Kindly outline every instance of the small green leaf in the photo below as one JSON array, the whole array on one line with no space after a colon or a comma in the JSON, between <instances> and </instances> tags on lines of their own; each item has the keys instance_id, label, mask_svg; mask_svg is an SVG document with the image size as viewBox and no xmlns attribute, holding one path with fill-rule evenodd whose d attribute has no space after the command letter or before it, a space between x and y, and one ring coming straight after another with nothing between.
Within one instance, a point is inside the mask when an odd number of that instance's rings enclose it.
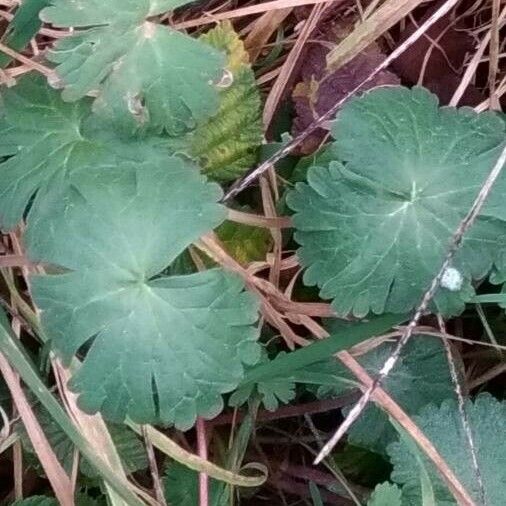
<instances>
[{"instance_id":1,"label":"small green leaf","mask_svg":"<svg viewBox=\"0 0 506 506\"><path fill-rule=\"evenodd\" d=\"M106 117L115 119L126 130L130 132L148 126L158 131L165 129L172 134L179 134L193 128L195 124L216 112L218 105L217 91L213 83L219 81L223 71L223 58L221 54L206 44L168 27L154 23L149 18L188 3L188 0L110 0L106 2L94 0L81 4L72 0L51 0L51 6L42 11L41 16L43 20L59 27L74 27L79 29L76 34L58 41L47 57L58 65L57 71L65 87L62 95L64 100L73 101L80 99L93 90L98 90L99 94L94 104L94 110Z\"/></svg>"},{"instance_id":2,"label":"small green leaf","mask_svg":"<svg viewBox=\"0 0 506 506\"><path fill-rule=\"evenodd\" d=\"M278 408L280 403L286 404L295 398L295 383L291 377L283 378L277 377L273 377L257 383L249 383L238 388L231 396L229 400L229 404L235 407L240 406L247 402L255 392L259 394L261 401L266 409L270 411L274 411ZM270 362L266 353L264 353L258 365ZM287 355L281 352L280 355Z\"/></svg>"},{"instance_id":3,"label":"small green leaf","mask_svg":"<svg viewBox=\"0 0 506 506\"><path fill-rule=\"evenodd\" d=\"M227 68L231 84L225 86L219 93L219 110L212 118L198 126L190 136L190 154L199 159L204 171L210 178L220 181L230 181L241 175L255 164L263 136L263 130L261 118L261 98L254 74L250 67L248 55L241 40L234 30L230 22L226 22L207 32L201 39L217 49L225 51L227 55Z\"/></svg>"},{"instance_id":4,"label":"small green leaf","mask_svg":"<svg viewBox=\"0 0 506 506\"><path fill-rule=\"evenodd\" d=\"M474 443L479 468L484 487L485 497L484 505L493 506L502 506L504 502L504 492L506 485L506 445L503 437L506 432L506 402L501 402L486 394L482 394L473 402L467 400L465 407ZM482 504L470 449L456 401L447 400L440 407L428 406L413 420L431 441L462 484L477 504ZM419 467L416 457L405 442L401 441L390 445L388 449L394 468L391 479L402 486L403 504L418 506L422 504L422 492ZM426 467L429 471L437 506L448 506L456 504L451 494L443 483L432 463L426 459Z\"/></svg>"},{"instance_id":5,"label":"small green leaf","mask_svg":"<svg viewBox=\"0 0 506 506\"><path fill-rule=\"evenodd\" d=\"M15 87L7 89L2 93L4 107L0 116L0 157L11 157L0 163L0 228L12 228L20 220L29 201L38 189L57 182L83 165L92 165L106 168L120 159L143 160L147 158L166 157L166 150L161 147L165 141L158 137L154 137L126 140L116 135L110 125L99 120L91 114L89 99L70 104L62 102L58 92L49 87L43 77L30 75L21 79Z\"/></svg>"},{"instance_id":6,"label":"small green leaf","mask_svg":"<svg viewBox=\"0 0 506 506\"><path fill-rule=\"evenodd\" d=\"M175 506L196 506L199 502L198 479L198 473L178 463L174 462L169 465L166 470L164 479L165 497L168 503ZM227 506L229 502L228 498L229 494L225 484L210 478L209 497L209 506Z\"/></svg>"},{"instance_id":7,"label":"small green leaf","mask_svg":"<svg viewBox=\"0 0 506 506\"><path fill-rule=\"evenodd\" d=\"M190 428L198 415L213 418L222 408L221 394L233 390L243 377L243 364L254 364L258 359L257 302L237 276L216 269L189 275L164 277L159 275L190 243L222 222L225 209L217 203L221 195L219 187L206 181L196 168L176 157L167 157L163 162L123 163L105 170L88 167L68 177L68 182L37 199L29 215L26 243L30 258L52 264L70 272L46 276L35 276L32 280L33 297L41 311L43 326L54 347L66 361L87 346L89 350L82 366L71 381L71 387L80 394L79 403L86 412L100 411L112 421L122 421L127 415L139 423L173 423L179 428Z\"/></svg>"},{"instance_id":8,"label":"small green leaf","mask_svg":"<svg viewBox=\"0 0 506 506\"><path fill-rule=\"evenodd\" d=\"M382 483L384 484L377 485L367 503L367 506L401 506L401 491L396 485L389 483Z\"/></svg>"},{"instance_id":9,"label":"small green leaf","mask_svg":"<svg viewBox=\"0 0 506 506\"><path fill-rule=\"evenodd\" d=\"M307 183L299 183L288 197L288 204L294 211L295 239L301 246L297 255L305 269L304 282L309 285L319 285L322 298L332 298L334 308L339 315L409 311L414 307L438 271L446 254L452 234L468 210L501 151L505 140L504 123L493 113L477 114L470 109L438 108L437 98L422 88L389 87L377 89L348 103L339 114L332 130L341 160L310 167ZM473 294L471 280L485 276L500 257L500 250L505 247L506 219L502 197L506 190L503 176L497 183L492 198L464 241L453 265L461 274L464 283L455 292L443 287L435 297L435 304L442 313L459 313Z\"/></svg>"}]
</instances>

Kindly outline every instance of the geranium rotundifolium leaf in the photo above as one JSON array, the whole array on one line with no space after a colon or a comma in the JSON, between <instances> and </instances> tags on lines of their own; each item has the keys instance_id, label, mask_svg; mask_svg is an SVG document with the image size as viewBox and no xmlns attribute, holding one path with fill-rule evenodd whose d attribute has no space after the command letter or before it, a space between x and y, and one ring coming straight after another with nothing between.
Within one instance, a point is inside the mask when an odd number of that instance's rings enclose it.
<instances>
[{"instance_id":1,"label":"geranium rotundifolium leaf","mask_svg":"<svg viewBox=\"0 0 506 506\"><path fill-rule=\"evenodd\" d=\"M419 416L414 417L414 421L431 441L461 483L477 504L486 504L490 506L502 506L504 502L504 491L506 487L506 445L503 437L506 432L506 403L498 401L488 394L482 394L473 401L466 401L465 408L475 448L478 466L485 494L485 502L481 501L479 488L467 437L463 427L462 418L456 401L445 401L440 407L428 406L422 410ZM413 506L422 506L421 475L417 458L407 442L401 441L390 445L388 449L394 468L392 474L392 480L402 486L403 504ZM438 505L449 506L457 503L442 481L433 465L426 459L423 465L428 471L433 491Z\"/></svg>"},{"instance_id":2,"label":"geranium rotundifolium leaf","mask_svg":"<svg viewBox=\"0 0 506 506\"><path fill-rule=\"evenodd\" d=\"M43 10L41 16L44 21L60 27L73 27L80 29L74 34L57 42L47 57L57 65L56 71L64 86L62 95L65 100L72 101L80 99L92 91L99 93L94 103L94 110L106 118L113 119L126 131L131 132L149 127L159 131L165 129L171 134L179 134L195 127L197 123L216 112L218 105L216 84L221 78L224 68L224 56L209 45L166 26L154 23L151 17L189 2L182 0L167 1L145 0L122 0L96 1L81 3L70 0L52 0L52 6Z\"/></svg>"},{"instance_id":3,"label":"geranium rotundifolium leaf","mask_svg":"<svg viewBox=\"0 0 506 506\"><path fill-rule=\"evenodd\" d=\"M21 219L28 203L38 189L53 184L84 165L104 167L119 159L141 160L167 156L166 140L155 136L126 139L115 133L113 126L91 114L91 103L88 98L71 104L62 101L58 92L49 87L42 76L29 75L19 80L16 86L2 91L3 110L0 119L0 157L7 157L0 165L0 228L12 228Z\"/></svg>"},{"instance_id":4,"label":"geranium rotundifolium leaf","mask_svg":"<svg viewBox=\"0 0 506 506\"><path fill-rule=\"evenodd\" d=\"M294 211L295 238L301 247L297 253L305 270L305 284L320 286L322 298L333 298L333 307L339 315L406 311L414 307L437 273L447 252L452 234L468 210L499 155L505 140L504 123L493 113L478 114L470 109L439 108L436 97L423 88L390 87L377 89L349 102L338 115L333 127L336 149L341 159L309 168L306 183L299 183L288 197L288 203ZM495 206L491 201L467 236L452 266L459 274L459 290L440 289L435 298L435 304L442 313L458 313L473 293L470 281L487 275L504 244L506 216L499 206ZM504 177L493 191L502 196L506 190Z\"/></svg>"},{"instance_id":5,"label":"geranium rotundifolium leaf","mask_svg":"<svg viewBox=\"0 0 506 506\"><path fill-rule=\"evenodd\" d=\"M260 355L257 340L257 302L237 277L217 269L187 275L166 277L160 274L190 243L219 224L225 218L225 210L218 202L222 192L217 185L210 183L190 164L176 157L167 157L163 162L125 163L107 169L85 168L69 176L67 183L56 186L35 201L29 215L26 242L30 259L58 266L54 274L34 277L32 281L33 298L42 312L42 323L55 348L65 360L88 349L82 365L71 381L71 388L78 392L80 405L88 412L100 411L111 420L121 420L128 416L140 423L173 423L180 428L190 428L197 416L214 417L222 408L221 394L233 390L243 378L243 364L254 364Z\"/></svg>"}]
</instances>

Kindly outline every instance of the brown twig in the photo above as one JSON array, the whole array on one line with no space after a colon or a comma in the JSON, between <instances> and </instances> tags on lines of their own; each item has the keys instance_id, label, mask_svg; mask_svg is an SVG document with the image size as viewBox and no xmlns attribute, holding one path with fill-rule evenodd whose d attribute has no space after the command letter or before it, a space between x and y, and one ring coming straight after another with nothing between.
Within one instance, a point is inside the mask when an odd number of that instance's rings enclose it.
<instances>
[{"instance_id":1,"label":"brown twig","mask_svg":"<svg viewBox=\"0 0 506 506\"><path fill-rule=\"evenodd\" d=\"M350 404L358 398L357 393L348 393L336 398L322 400L301 404L283 406L274 411L261 410L257 413L256 422L265 422L282 419L302 416L306 414L314 414L327 412L335 409L339 409ZM225 413L208 422L210 426L214 427L216 426L230 424L235 421L237 423L241 422L246 417L244 413L234 411L233 413Z\"/></svg>"},{"instance_id":2,"label":"brown twig","mask_svg":"<svg viewBox=\"0 0 506 506\"><path fill-rule=\"evenodd\" d=\"M167 502L166 502L161 481L153 445L146 432L146 427L142 425L142 432L146 451L148 458L149 466L154 490L156 499L159 504L163 506L167 506Z\"/></svg>"}]
</instances>

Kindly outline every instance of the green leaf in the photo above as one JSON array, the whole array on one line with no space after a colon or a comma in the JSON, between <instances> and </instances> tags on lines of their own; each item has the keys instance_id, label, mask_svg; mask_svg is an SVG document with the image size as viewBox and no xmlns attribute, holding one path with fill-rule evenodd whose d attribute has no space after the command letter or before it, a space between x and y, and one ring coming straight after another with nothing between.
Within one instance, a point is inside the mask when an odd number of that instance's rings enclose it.
<instances>
[{"instance_id":1,"label":"green leaf","mask_svg":"<svg viewBox=\"0 0 506 506\"><path fill-rule=\"evenodd\" d=\"M23 49L37 33L42 23L39 17L40 11L49 4L49 0L24 0L19 6L2 39L2 43L14 50L19 51ZM6 67L13 59L7 55L0 52L0 68Z\"/></svg>"},{"instance_id":2,"label":"green leaf","mask_svg":"<svg viewBox=\"0 0 506 506\"><path fill-rule=\"evenodd\" d=\"M263 139L263 129L261 115L261 98L254 74L249 63L248 55L241 40L229 22L225 22L211 30L200 38L215 48L227 52L227 69L232 83L219 91L219 110L212 118L198 126L196 130L190 135L190 154L199 159L204 172L212 179L220 181L230 181L240 176L257 161L258 151Z\"/></svg>"},{"instance_id":3,"label":"green leaf","mask_svg":"<svg viewBox=\"0 0 506 506\"><path fill-rule=\"evenodd\" d=\"M385 483L377 485L367 503L367 506L401 506L401 491L396 485L389 483Z\"/></svg>"},{"instance_id":4,"label":"green leaf","mask_svg":"<svg viewBox=\"0 0 506 506\"><path fill-rule=\"evenodd\" d=\"M475 446L478 464L485 491L485 503L489 506L502 506L504 502L504 492L506 485L506 446L504 435L506 431L506 402L500 402L487 394L482 394L476 398L474 402L466 401L465 407ZM477 504L481 504L480 496L469 447L456 401L447 400L440 407L428 406L413 420L431 441L462 484ZM416 457L407 444L402 441L390 445L388 449L394 468L391 479L402 486L403 504L418 506L422 504L420 472ZM432 483L437 506L443 506L456 504L451 494L441 480L432 464L426 458L426 464Z\"/></svg>"},{"instance_id":5,"label":"green leaf","mask_svg":"<svg viewBox=\"0 0 506 506\"><path fill-rule=\"evenodd\" d=\"M317 485L314 482L310 481L309 484L309 489L313 506L324 506L323 500L322 500L320 492Z\"/></svg>"},{"instance_id":6,"label":"green leaf","mask_svg":"<svg viewBox=\"0 0 506 506\"><path fill-rule=\"evenodd\" d=\"M477 114L470 109L438 108L436 97L422 88L389 87L377 89L348 103L339 114L333 128L337 149L344 165L337 160L310 168L307 183L299 183L288 197L288 203L294 211L295 239L301 246L297 255L305 268L304 283L319 286L322 298L333 298L333 307L339 315L409 311L415 306L439 269L448 249L450 237L469 208L500 153L505 140L504 123L493 113ZM493 197L464 241L452 266L461 273L462 286L454 289L441 288L435 298L435 304L442 313L459 313L473 294L471 280L481 278L488 273L505 243L506 219L502 197L506 190L503 176L495 188Z\"/></svg>"},{"instance_id":7,"label":"green leaf","mask_svg":"<svg viewBox=\"0 0 506 506\"><path fill-rule=\"evenodd\" d=\"M172 505L183 506L194 506L199 504L198 479L198 473L178 463L174 462L169 465L166 470L164 480L165 497L168 503ZM210 478L209 497L209 506L226 506L229 504L228 495L228 491L225 484Z\"/></svg>"},{"instance_id":8,"label":"green leaf","mask_svg":"<svg viewBox=\"0 0 506 506\"><path fill-rule=\"evenodd\" d=\"M69 272L48 276L37 276L32 279L33 297L41 311L43 326L54 347L66 361L85 347L89 349L82 366L72 380L71 388L80 393L79 404L87 412L99 411L112 421L121 421L127 416L139 423L173 423L179 428L190 428L198 415L212 418L222 410L221 394L233 390L243 377L243 364L254 364L258 358L259 348L256 339L257 302L236 276L216 269L185 276L158 276L190 243L220 223L224 217L224 208L216 203L222 195L219 186L207 182L196 168L176 157L167 157L163 162L123 163L108 169L86 168L69 176L68 183L37 199L30 213L26 239L30 259L58 265Z\"/></svg>"},{"instance_id":9,"label":"green leaf","mask_svg":"<svg viewBox=\"0 0 506 506\"><path fill-rule=\"evenodd\" d=\"M11 506L57 506L57 502L54 498L50 498L45 496L33 496L28 498L19 500L13 502Z\"/></svg>"},{"instance_id":10,"label":"green leaf","mask_svg":"<svg viewBox=\"0 0 506 506\"><path fill-rule=\"evenodd\" d=\"M274 377L255 383L248 383L238 388L230 397L229 404L235 407L240 406L247 402L255 393L259 394L261 401L266 409L270 411L274 411L279 407L280 403L288 403L295 398L295 383L291 377L284 378ZM269 362L268 356L265 352L260 359L259 364L265 364ZM283 351L279 355L286 355Z\"/></svg>"},{"instance_id":11,"label":"green leaf","mask_svg":"<svg viewBox=\"0 0 506 506\"><path fill-rule=\"evenodd\" d=\"M87 99L71 104L62 102L58 92L49 87L43 77L30 75L21 79L17 86L4 90L2 96L4 108L0 117L0 157L10 157L0 165L0 227L12 228L21 218L29 201L38 189L57 182L83 165L92 165L105 168L119 159L142 160L157 157L166 157L166 150L161 148L165 141L157 137L141 138L134 140L123 139L116 134L108 123L99 121L90 111L91 102Z\"/></svg>"},{"instance_id":12,"label":"green leaf","mask_svg":"<svg viewBox=\"0 0 506 506\"><path fill-rule=\"evenodd\" d=\"M124 129L131 132L147 125L158 131L165 129L172 134L179 134L194 127L196 123L215 113L218 106L218 96L213 82L219 81L223 71L223 56L208 45L163 25L155 24L149 18L188 3L188 0L110 0L106 2L94 0L81 4L72 0L51 0L51 6L42 11L41 16L43 20L59 27L74 27L79 29L76 34L58 41L47 57L58 65L57 71L64 84L63 99L70 101L78 100L94 89L99 91L93 109L108 118L113 118L121 124Z\"/></svg>"},{"instance_id":13,"label":"green leaf","mask_svg":"<svg viewBox=\"0 0 506 506\"><path fill-rule=\"evenodd\" d=\"M412 338L408 343L397 365L384 382L383 387L408 414L417 414L423 407L431 402L440 402L454 395L454 389L451 379L444 347L439 339L429 336L419 335ZM396 432L385 413L371 403L350 430L348 440L350 444L383 454L387 445L396 439ZM317 371L322 375L328 374L330 381L318 389L319 396L339 395L349 389L349 383L344 382L355 380L354 376L336 360L332 359L313 365L308 369ZM395 343L385 343L357 359L371 376L375 377L395 347Z\"/></svg>"}]
</instances>

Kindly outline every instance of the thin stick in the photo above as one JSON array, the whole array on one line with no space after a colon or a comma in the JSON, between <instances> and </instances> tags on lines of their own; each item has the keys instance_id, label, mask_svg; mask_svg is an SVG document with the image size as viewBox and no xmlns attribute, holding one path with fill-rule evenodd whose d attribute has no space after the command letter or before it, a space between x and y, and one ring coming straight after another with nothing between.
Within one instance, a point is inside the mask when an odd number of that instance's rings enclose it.
<instances>
[{"instance_id":1,"label":"thin stick","mask_svg":"<svg viewBox=\"0 0 506 506\"><path fill-rule=\"evenodd\" d=\"M198 454L200 458L206 460L208 459L207 445L206 430L204 418L198 417L196 424ZM209 479L208 474L204 472L199 472L199 506L209 506Z\"/></svg>"},{"instance_id":2,"label":"thin stick","mask_svg":"<svg viewBox=\"0 0 506 506\"><path fill-rule=\"evenodd\" d=\"M417 443L436 467L444 481L455 498L458 504L468 506L476 506L468 493L445 461L431 442L407 414L382 388L378 387L373 390L373 400L390 416L396 420ZM361 365L346 351L342 351L336 355L342 363L363 383L368 390L371 390L375 382Z\"/></svg>"},{"instance_id":3,"label":"thin stick","mask_svg":"<svg viewBox=\"0 0 506 506\"><path fill-rule=\"evenodd\" d=\"M464 431L471 454L472 465L479 491L479 496L480 504L486 504L485 499L485 493L483 481L480 469L478 462L476 448L466 409L464 397L459 379L451 346L447 338L443 337L443 342L445 349L452 381L457 397L459 413ZM446 327L442 317L439 313L437 317L440 330L443 334L446 334Z\"/></svg>"},{"instance_id":4,"label":"thin stick","mask_svg":"<svg viewBox=\"0 0 506 506\"><path fill-rule=\"evenodd\" d=\"M147 434L146 427L142 425L142 432L143 436L150 469L151 476L156 499L160 505L167 506L160 477L153 445Z\"/></svg>"},{"instance_id":5,"label":"thin stick","mask_svg":"<svg viewBox=\"0 0 506 506\"><path fill-rule=\"evenodd\" d=\"M506 161L506 147L505 147L484 183L470 209L452 236L447 254L438 273L434 278L429 288L425 293L411 320L404 330L391 356L386 360L377 377L371 386L351 410L346 418L320 453L314 462L319 463L329 453L360 415L368 403L375 390L394 368L404 347L409 340L438 288L443 274L450 265L456 252L460 246L465 234L473 224L493 186L500 174Z\"/></svg>"},{"instance_id":6,"label":"thin stick","mask_svg":"<svg viewBox=\"0 0 506 506\"><path fill-rule=\"evenodd\" d=\"M283 148L257 167L233 184L225 195L222 201L227 201L241 192L272 166L282 159L298 146L311 134L334 115L337 111L346 101L352 97L403 53L412 45L436 22L448 12L457 4L459 0L448 0L438 9L410 36L400 45L377 67L362 81L307 128Z\"/></svg>"}]
</instances>

